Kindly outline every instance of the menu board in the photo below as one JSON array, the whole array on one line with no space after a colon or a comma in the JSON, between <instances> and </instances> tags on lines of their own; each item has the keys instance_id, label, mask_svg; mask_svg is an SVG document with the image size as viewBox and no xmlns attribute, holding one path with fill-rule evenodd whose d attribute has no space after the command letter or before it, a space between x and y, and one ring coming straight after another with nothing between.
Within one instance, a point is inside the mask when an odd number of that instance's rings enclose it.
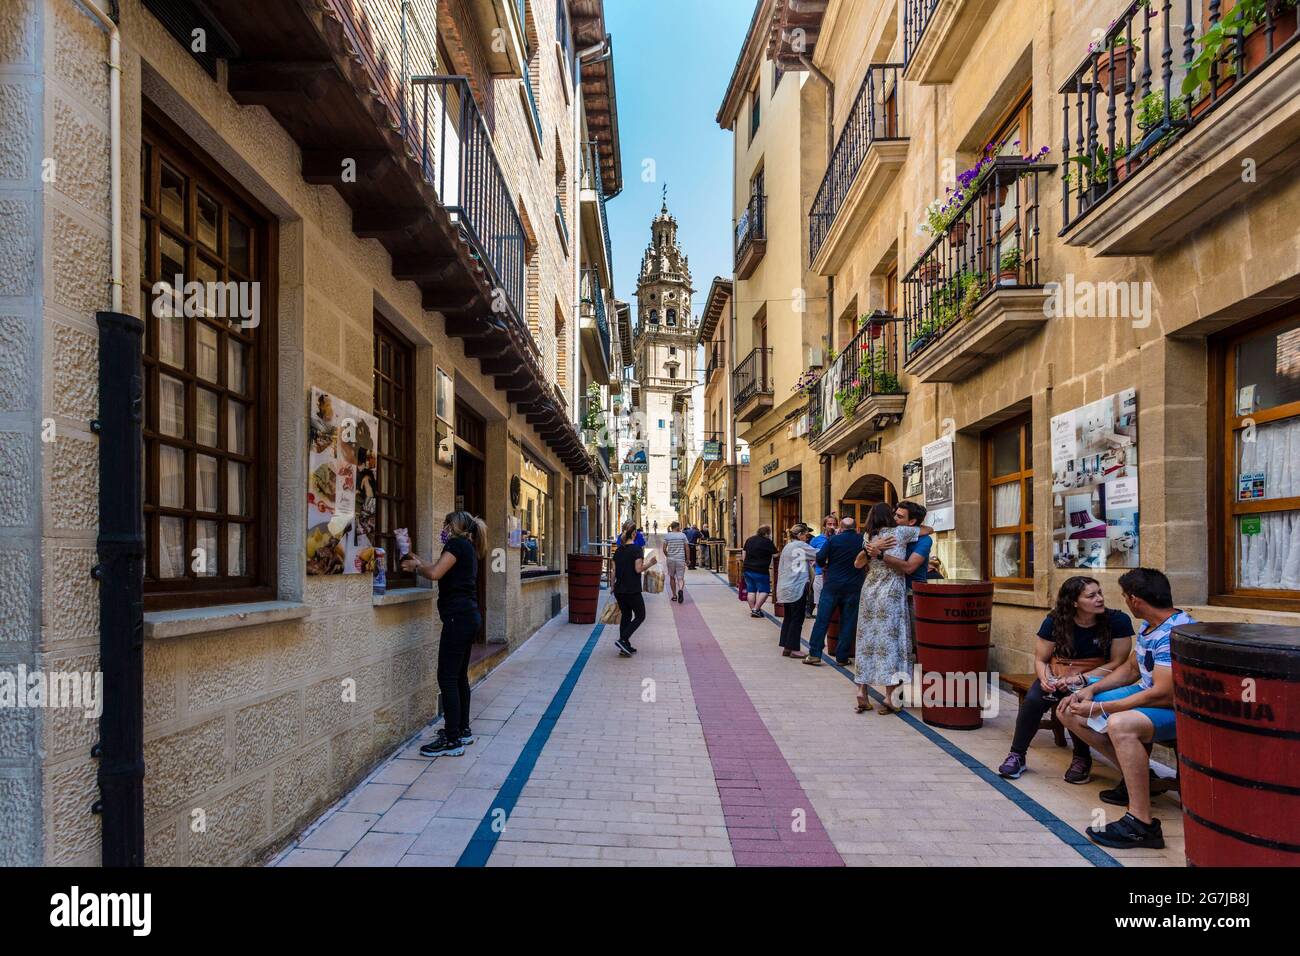
<instances>
[{"instance_id":1,"label":"menu board","mask_svg":"<svg viewBox=\"0 0 1300 956\"><path fill-rule=\"evenodd\" d=\"M375 568L374 539L376 515L376 441L379 433L377 417L313 387L311 393L307 503L306 574L311 575L374 573Z\"/></svg>"}]
</instances>

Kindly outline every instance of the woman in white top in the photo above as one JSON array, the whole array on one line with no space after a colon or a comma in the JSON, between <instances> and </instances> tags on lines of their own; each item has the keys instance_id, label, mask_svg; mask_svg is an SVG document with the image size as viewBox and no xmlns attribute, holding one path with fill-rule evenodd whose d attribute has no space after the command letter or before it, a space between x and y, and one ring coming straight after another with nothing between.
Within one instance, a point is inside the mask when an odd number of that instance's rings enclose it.
<instances>
[{"instance_id":1,"label":"woman in white top","mask_svg":"<svg viewBox=\"0 0 1300 956\"><path fill-rule=\"evenodd\" d=\"M666 570L670 595L670 600L682 603L684 599L684 588L688 541L681 529L680 521L674 521L669 525L669 529L662 539L662 544L666 561Z\"/></svg>"},{"instance_id":2,"label":"woman in white top","mask_svg":"<svg viewBox=\"0 0 1300 956\"><path fill-rule=\"evenodd\" d=\"M790 528L788 534L789 540L781 552L779 559L776 602L783 605L783 620L779 642L783 656L799 660L807 655L801 651L801 630L805 619L812 586L813 569L817 552L811 545L812 530L800 522Z\"/></svg>"}]
</instances>

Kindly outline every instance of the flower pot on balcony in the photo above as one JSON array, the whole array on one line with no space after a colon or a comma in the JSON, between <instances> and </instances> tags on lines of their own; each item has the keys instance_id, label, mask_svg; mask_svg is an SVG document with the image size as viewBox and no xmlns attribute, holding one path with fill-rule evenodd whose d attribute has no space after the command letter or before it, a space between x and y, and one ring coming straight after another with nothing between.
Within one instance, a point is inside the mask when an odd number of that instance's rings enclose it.
<instances>
[{"instance_id":1,"label":"flower pot on balcony","mask_svg":"<svg viewBox=\"0 0 1300 956\"><path fill-rule=\"evenodd\" d=\"M965 220L958 220L953 222L950 226L948 231L951 238L952 242L958 245L964 244L969 230L969 223Z\"/></svg>"},{"instance_id":2,"label":"flower pot on balcony","mask_svg":"<svg viewBox=\"0 0 1300 956\"><path fill-rule=\"evenodd\" d=\"M1244 39L1244 73L1248 75L1258 68L1269 55L1266 23L1259 23ZM1275 52L1297 32L1297 9L1293 8L1278 15L1274 22L1272 47Z\"/></svg>"},{"instance_id":3,"label":"flower pot on balcony","mask_svg":"<svg viewBox=\"0 0 1300 956\"><path fill-rule=\"evenodd\" d=\"M917 279L921 282L925 283L929 283L939 276L941 270L941 266L937 261L929 260L918 268L915 274Z\"/></svg>"},{"instance_id":4,"label":"flower pot on balcony","mask_svg":"<svg viewBox=\"0 0 1300 956\"><path fill-rule=\"evenodd\" d=\"M1101 88L1108 96L1114 96L1126 88L1130 71L1130 65L1134 59L1134 50L1130 45L1125 44L1111 48L1100 55L1097 62L1097 76ZM1112 63L1114 68L1113 77L1111 71Z\"/></svg>"},{"instance_id":5,"label":"flower pot on balcony","mask_svg":"<svg viewBox=\"0 0 1300 956\"><path fill-rule=\"evenodd\" d=\"M1017 269L1001 270L998 275L998 286L1016 286L1020 284L1020 273L1018 267Z\"/></svg>"}]
</instances>

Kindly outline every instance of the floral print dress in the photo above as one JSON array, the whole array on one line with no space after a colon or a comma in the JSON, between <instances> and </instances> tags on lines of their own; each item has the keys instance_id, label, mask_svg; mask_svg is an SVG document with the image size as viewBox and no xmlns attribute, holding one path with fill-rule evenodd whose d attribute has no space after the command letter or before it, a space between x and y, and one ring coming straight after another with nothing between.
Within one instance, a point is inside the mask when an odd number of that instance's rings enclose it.
<instances>
[{"instance_id":1,"label":"floral print dress","mask_svg":"<svg viewBox=\"0 0 1300 956\"><path fill-rule=\"evenodd\" d=\"M910 679L912 666L911 654L912 646L906 577L900 572L890 569L881 559L871 559L868 564L866 577L862 588L857 623L854 681L859 684L891 685ZM896 543L885 553L905 560L907 546L919 540L919 528L901 525L869 539L864 534L864 545L892 533Z\"/></svg>"}]
</instances>

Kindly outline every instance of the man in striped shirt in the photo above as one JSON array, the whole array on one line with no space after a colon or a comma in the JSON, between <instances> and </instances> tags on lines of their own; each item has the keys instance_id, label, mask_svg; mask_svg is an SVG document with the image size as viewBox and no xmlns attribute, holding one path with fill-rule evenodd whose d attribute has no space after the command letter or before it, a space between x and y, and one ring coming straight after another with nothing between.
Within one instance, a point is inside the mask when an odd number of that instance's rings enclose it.
<instances>
[{"instance_id":1,"label":"man in striped shirt","mask_svg":"<svg viewBox=\"0 0 1300 956\"><path fill-rule=\"evenodd\" d=\"M671 599L679 603L683 603L688 541L687 537L681 530L680 521L673 521L669 526L668 532L662 537L662 544L666 561L666 570Z\"/></svg>"}]
</instances>

